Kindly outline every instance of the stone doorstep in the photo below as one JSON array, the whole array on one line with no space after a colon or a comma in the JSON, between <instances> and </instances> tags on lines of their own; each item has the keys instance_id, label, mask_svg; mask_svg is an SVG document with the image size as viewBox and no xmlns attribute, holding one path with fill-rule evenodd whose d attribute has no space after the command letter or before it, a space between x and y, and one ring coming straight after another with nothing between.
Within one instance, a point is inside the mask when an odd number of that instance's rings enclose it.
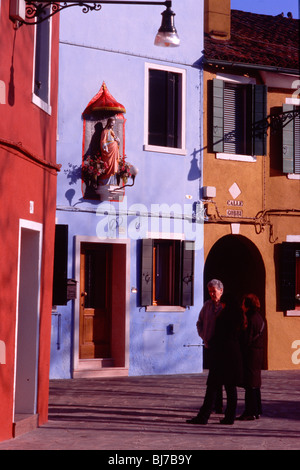
<instances>
[{"instance_id":1,"label":"stone doorstep","mask_svg":"<svg viewBox=\"0 0 300 470\"><path fill-rule=\"evenodd\" d=\"M76 368L73 372L73 378L86 378L111 377L128 376L128 367L114 367L114 359L110 358L96 358L94 359L80 359Z\"/></svg>"},{"instance_id":2,"label":"stone doorstep","mask_svg":"<svg viewBox=\"0 0 300 470\"><path fill-rule=\"evenodd\" d=\"M95 359L80 359L78 365L78 370L87 370L94 369L109 368L113 368L114 366L114 360L111 358L97 358Z\"/></svg>"},{"instance_id":3,"label":"stone doorstep","mask_svg":"<svg viewBox=\"0 0 300 470\"><path fill-rule=\"evenodd\" d=\"M98 369L82 369L74 370L73 373L73 378L92 378L111 377L109 378L118 377L123 377L128 376L128 368L122 367L104 367L106 368Z\"/></svg>"},{"instance_id":4,"label":"stone doorstep","mask_svg":"<svg viewBox=\"0 0 300 470\"><path fill-rule=\"evenodd\" d=\"M15 419L13 423L13 436L14 438L21 435L34 430L39 427L38 426L38 414L15 414Z\"/></svg>"}]
</instances>

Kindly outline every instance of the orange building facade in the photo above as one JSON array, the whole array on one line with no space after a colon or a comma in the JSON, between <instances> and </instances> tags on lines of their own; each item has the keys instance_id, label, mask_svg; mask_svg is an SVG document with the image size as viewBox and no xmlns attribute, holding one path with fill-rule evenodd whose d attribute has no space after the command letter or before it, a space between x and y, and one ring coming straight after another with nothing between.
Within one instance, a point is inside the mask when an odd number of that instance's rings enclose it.
<instances>
[{"instance_id":1,"label":"orange building facade","mask_svg":"<svg viewBox=\"0 0 300 470\"><path fill-rule=\"evenodd\" d=\"M234 10L230 12L230 2L206 1L205 6L205 55L204 62L203 177L202 200L205 210L204 241L205 258L204 287L210 278L219 278L223 281L225 290L232 292L241 300L244 294L253 292L260 298L262 314L266 317L265 342L265 367L269 369L298 369L300 364L300 221L299 92L299 21L289 18L253 14Z\"/></svg>"}]
</instances>

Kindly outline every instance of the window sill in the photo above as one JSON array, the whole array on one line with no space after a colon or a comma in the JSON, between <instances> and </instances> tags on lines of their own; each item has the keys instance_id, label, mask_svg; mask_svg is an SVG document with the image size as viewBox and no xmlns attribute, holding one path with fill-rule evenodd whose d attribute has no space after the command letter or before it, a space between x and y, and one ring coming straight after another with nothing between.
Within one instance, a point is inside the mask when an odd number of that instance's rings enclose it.
<instances>
[{"instance_id":1,"label":"window sill","mask_svg":"<svg viewBox=\"0 0 300 470\"><path fill-rule=\"evenodd\" d=\"M294 317L300 317L300 309L296 309L294 310L289 310L285 312L285 316Z\"/></svg>"},{"instance_id":2,"label":"window sill","mask_svg":"<svg viewBox=\"0 0 300 470\"><path fill-rule=\"evenodd\" d=\"M49 104L42 100L36 95L33 92L32 97L32 103L33 103L40 108L49 115L51 116L52 112L52 108L51 108L50 104Z\"/></svg>"},{"instance_id":3,"label":"window sill","mask_svg":"<svg viewBox=\"0 0 300 470\"><path fill-rule=\"evenodd\" d=\"M145 144L143 148L145 152L146 151L150 151L153 152L164 153L180 155L186 155L187 153L187 151L186 150L181 148L165 147L151 145Z\"/></svg>"},{"instance_id":4,"label":"window sill","mask_svg":"<svg viewBox=\"0 0 300 470\"><path fill-rule=\"evenodd\" d=\"M234 161L249 162L251 162L252 163L257 161L257 157L256 156L244 155L221 153L216 153L216 157L217 159Z\"/></svg>"},{"instance_id":5,"label":"window sill","mask_svg":"<svg viewBox=\"0 0 300 470\"><path fill-rule=\"evenodd\" d=\"M153 312L183 312L187 309L185 307L177 306L163 306L159 305L161 306L146 306L146 311Z\"/></svg>"},{"instance_id":6,"label":"window sill","mask_svg":"<svg viewBox=\"0 0 300 470\"><path fill-rule=\"evenodd\" d=\"M300 174L287 174L287 178L291 180L300 180Z\"/></svg>"}]
</instances>

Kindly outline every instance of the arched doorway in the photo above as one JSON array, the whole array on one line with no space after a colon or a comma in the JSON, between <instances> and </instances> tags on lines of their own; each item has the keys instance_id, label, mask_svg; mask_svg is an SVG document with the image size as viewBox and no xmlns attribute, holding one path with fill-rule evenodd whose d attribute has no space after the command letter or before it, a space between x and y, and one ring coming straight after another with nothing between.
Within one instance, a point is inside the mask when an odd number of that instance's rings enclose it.
<instances>
[{"instance_id":1,"label":"arched doorway","mask_svg":"<svg viewBox=\"0 0 300 470\"><path fill-rule=\"evenodd\" d=\"M220 279L224 285L224 291L232 293L240 303L244 294L251 293L256 294L260 300L261 304L261 313L265 318L265 266L260 252L253 242L241 235L226 235L217 241L212 247L206 259L204 270L204 298L206 301L209 297L206 285L213 278ZM266 367L266 362L267 354L265 353L265 362L264 366Z\"/></svg>"}]
</instances>

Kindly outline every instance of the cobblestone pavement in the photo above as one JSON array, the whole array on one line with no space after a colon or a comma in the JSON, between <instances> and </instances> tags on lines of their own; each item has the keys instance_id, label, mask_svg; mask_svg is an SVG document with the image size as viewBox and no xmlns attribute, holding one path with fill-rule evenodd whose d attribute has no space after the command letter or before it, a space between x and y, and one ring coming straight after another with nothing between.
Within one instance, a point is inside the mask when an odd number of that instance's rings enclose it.
<instances>
[{"instance_id":1,"label":"cobblestone pavement","mask_svg":"<svg viewBox=\"0 0 300 470\"><path fill-rule=\"evenodd\" d=\"M206 450L300 450L300 370L294 371L263 371L263 385L262 389L263 415L259 420L245 422L237 421L232 425L223 425L219 423L220 415L213 414L206 426L186 424L186 419L195 415L204 397L207 374L171 376L128 377L93 379L50 380L49 422L37 429L10 440L0 443L0 450L84 450L135 451L144 450L169 451ZM242 412L244 393L240 388L238 394L238 414ZM112 456L117 456L116 452L110 452Z\"/></svg>"}]
</instances>

